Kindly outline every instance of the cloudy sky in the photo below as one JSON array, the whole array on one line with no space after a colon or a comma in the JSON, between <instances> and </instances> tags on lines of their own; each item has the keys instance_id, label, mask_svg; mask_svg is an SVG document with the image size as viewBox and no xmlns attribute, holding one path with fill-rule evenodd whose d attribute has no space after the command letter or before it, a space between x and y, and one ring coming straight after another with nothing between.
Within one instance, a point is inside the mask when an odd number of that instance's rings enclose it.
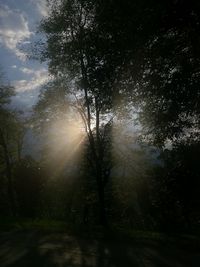
<instances>
[{"instance_id":1,"label":"cloudy sky","mask_svg":"<svg viewBox=\"0 0 200 267\"><path fill-rule=\"evenodd\" d=\"M23 110L30 109L37 99L39 88L48 80L47 66L36 61L30 60L27 59L25 51L22 51L21 47L27 47L34 39L38 23L47 13L47 8L45 4L45 0L0 0L0 65L4 72L6 77L12 85L16 88L17 94L13 100L12 105Z\"/></svg>"}]
</instances>

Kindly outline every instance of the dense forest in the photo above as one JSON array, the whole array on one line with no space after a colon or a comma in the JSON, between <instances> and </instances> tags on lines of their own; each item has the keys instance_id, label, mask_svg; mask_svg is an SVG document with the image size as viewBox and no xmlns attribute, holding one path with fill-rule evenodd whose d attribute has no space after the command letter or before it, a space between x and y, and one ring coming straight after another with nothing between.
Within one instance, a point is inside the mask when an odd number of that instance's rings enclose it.
<instances>
[{"instance_id":1,"label":"dense forest","mask_svg":"<svg viewBox=\"0 0 200 267\"><path fill-rule=\"evenodd\" d=\"M123 229L178 233L200 233L200 138L200 1L168 0L159 1L149 0L114 0L48 0L48 15L41 20L35 40L28 48L28 59L46 63L48 67L49 79L42 87L37 101L28 115L12 108L9 104L16 93L14 87L1 75L0 84L0 217L16 220L20 218L34 220L42 219L63 221L78 228L84 227L92 228L98 225L108 228L118 227ZM37 149L37 155L26 149L26 139L30 134Z\"/></svg>"}]
</instances>

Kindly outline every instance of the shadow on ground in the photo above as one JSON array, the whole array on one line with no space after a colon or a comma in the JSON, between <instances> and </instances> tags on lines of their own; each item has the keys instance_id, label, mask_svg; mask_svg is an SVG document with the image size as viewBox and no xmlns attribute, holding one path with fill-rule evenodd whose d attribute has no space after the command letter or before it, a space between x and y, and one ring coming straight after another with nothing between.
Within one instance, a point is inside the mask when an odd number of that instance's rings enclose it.
<instances>
[{"instance_id":1,"label":"shadow on ground","mask_svg":"<svg viewBox=\"0 0 200 267\"><path fill-rule=\"evenodd\" d=\"M35 231L30 231L24 232L17 231L13 232L5 233L0 234L0 267L47 267L105 267L141 267L145 266L152 267L180 267L184 266L191 267L200 267L200 254L198 253L198 249L168 243L164 241L146 240L125 241L115 240L108 241L103 239L99 240L84 240L76 237L61 233L42 233Z\"/></svg>"}]
</instances>

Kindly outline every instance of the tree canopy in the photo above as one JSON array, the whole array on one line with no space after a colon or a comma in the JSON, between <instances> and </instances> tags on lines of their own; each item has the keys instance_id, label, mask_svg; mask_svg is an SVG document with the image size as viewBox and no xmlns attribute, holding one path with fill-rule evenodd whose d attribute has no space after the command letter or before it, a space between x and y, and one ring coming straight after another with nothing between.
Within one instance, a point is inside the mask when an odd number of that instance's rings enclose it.
<instances>
[{"instance_id":1,"label":"tree canopy","mask_svg":"<svg viewBox=\"0 0 200 267\"><path fill-rule=\"evenodd\" d=\"M41 21L40 30L46 37L37 46L40 60L48 62L49 71L55 81L41 96L40 101L36 108L42 115L47 115L48 106L55 107L55 102L49 105L52 100L57 98L57 92L62 91L63 101L57 101L68 108L73 107L80 114L87 136L92 156L91 165L94 171L98 187L101 214L101 218L105 217L104 198L104 192L105 180L103 168L103 163L109 149L105 149L105 140L106 126L112 124L112 119L116 114L116 110L127 109L133 109L137 112L142 126L145 130L145 137L159 147L165 147L167 140L171 143L179 142L188 138L194 141L199 141L199 101L200 93L199 84L200 80L199 69L200 65L199 56L200 4L196 1L171 0L162 2L145 0L139 1L127 1L69 0L53 1L49 0L49 14ZM68 99L65 103L66 95L68 95Z\"/></svg>"},{"instance_id":2,"label":"tree canopy","mask_svg":"<svg viewBox=\"0 0 200 267\"><path fill-rule=\"evenodd\" d=\"M110 111L126 94L126 99L131 100L133 105L139 109L142 125L147 125L149 134L157 144L163 145L167 138L173 140L192 132L194 136L199 124L199 22L199 13L200 7L198 1L163 1L159 3L155 1L114 1L49 1L50 7L49 16L42 21L40 28L46 35L47 41L42 49L41 59L49 61L49 71L58 77L63 76L70 84L69 88L79 90L86 90L86 101L90 107L91 111L95 111L95 104L100 112Z\"/></svg>"}]
</instances>

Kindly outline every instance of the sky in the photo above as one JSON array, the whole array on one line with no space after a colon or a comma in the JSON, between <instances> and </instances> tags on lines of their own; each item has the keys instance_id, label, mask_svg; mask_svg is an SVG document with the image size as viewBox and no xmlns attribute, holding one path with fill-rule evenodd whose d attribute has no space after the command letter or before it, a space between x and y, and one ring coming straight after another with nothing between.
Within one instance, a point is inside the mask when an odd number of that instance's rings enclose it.
<instances>
[{"instance_id":1,"label":"sky","mask_svg":"<svg viewBox=\"0 0 200 267\"><path fill-rule=\"evenodd\" d=\"M12 102L12 107L25 111L31 109L32 105L36 103L39 91L41 87L48 79L48 74L47 67L45 63L42 64L35 60L27 59L27 51L20 49L23 47L30 47L30 45L36 37L37 26L42 18L47 15L47 11L46 0L0 0L0 65L9 83L15 87L17 93Z\"/></svg>"}]
</instances>

